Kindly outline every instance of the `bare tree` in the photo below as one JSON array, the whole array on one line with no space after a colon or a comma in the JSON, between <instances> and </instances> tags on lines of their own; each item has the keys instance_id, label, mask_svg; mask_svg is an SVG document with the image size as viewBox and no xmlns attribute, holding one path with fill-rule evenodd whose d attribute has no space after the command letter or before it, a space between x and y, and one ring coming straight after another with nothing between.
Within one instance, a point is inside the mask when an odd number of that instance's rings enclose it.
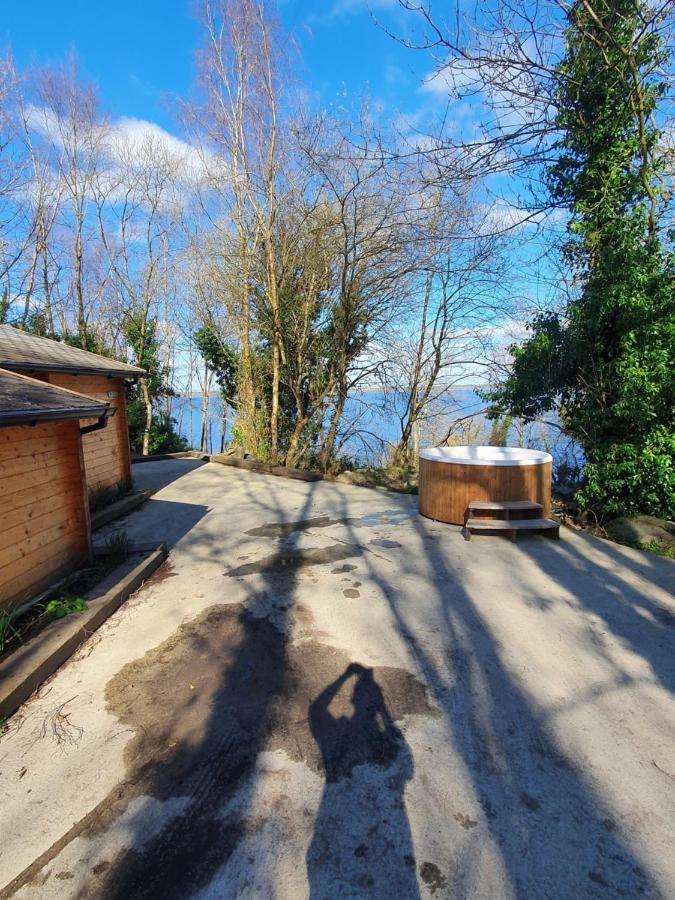
<instances>
[{"instance_id":1,"label":"bare tree","mask_svg":"<svg viewBox=\"0 0 675 900\"><path fill-rule=\"evenodd\" d=\"M185 162L155 137L148 135L139 140L129 139L112 128L108 133L106 147L106 168L101 170L92 188L95 193L100 234L117 300L114 310L127 339L134 345L137 365L144 366L151 333L160 314L165 331L176 294L176 266L179 254L177 239L182 212L181 198L177 188L178 174ZM146 412L141 451L148 455L153 413L152 373L138 381ZM133 341L129 336L133 328Z\"/></svg>"},{"instance_id":2,"label":"bare tree","mask_svg":"<svg viewBox=\"0 0 675 900\"><path fill-rule=\"evenodd\" d=\"M334 388L327 410L328 426L322 438L321 463L325 471L334 466L340 426L348 394L377 373L381 361L370 351L386 324L397 313L415 268L416 244L411 240L410 221L417 199L404 173L385 155L381 139L363 112L356 127L323 118L317 121L304 142L303 151L308 165L320 183L320 196L326 210L325 221L334 248L330 277L333 354L331 369Z\"/></svg>"},{"instance_id":3,"label":"bare tree","mask_svg":"<svg viewBox=\"0 0 675 900\"><path fill-rule=\"evenodd\" d=\"M21 199L28 175L28 161L23 153L17 111L21 103L21 85L12 57L8 54L0 59L0 283L3 287L0 297L3 302L3 311L9 300L8 277L21 258L26 248L30 229L26 227L25 209Z\"/></svg>"},{"instance_id":4,"label":"bare tree","mask_svg":"<svg viewBox=\"0 0 675 900\"><path fill-rule=\"evenodd\" d=\"M396 327L389 348L388 380L395 398L394 406L400 422L400 438L394 454L394 462L414 468L420 427L429 418L446 417L452 396L458 387L480 378L489 358L485 351L495 325L503 321L508 312L508 300L503 284L503 266L499 256L504 243L485 229L484 211L462 182L453 195L435 188L427 198L423 216L418 217L417 238L424 250L421 256L417 291L405 317Z\"/></svg>"},{"instance_id":5,"label":"bare tree","mask_svg":"<svg viewBox=\"0 0 675 900\"><path fill-rule=\"evenodd\" d=\"M272 383L269 428L272 461L276 461L278 454L280 327L274 229L280 206L279 185L281 129L279 113L279 50L275 27L264 0L204 0L201 13L205 41L199 59L200 82L204 95L204 104L195 111L195 119L209 149L213 185L223 204L226 217L220 216L217 225L221 235L222 255L231 256L228 303L238 326L241 348L239 422L245 448L251 452L258 452L261 439L256 406L257 396L252 349L252 271L260 246L264 253L264 275L262 285L272 318Z\"/></svg>"},{"instance_id":6,"label":"bare tree","mask_svg":"<svg viewBox=\"0 0 675 900\"><path fill-rule=\"evenodd\" d=\"M61 183L64 201L65 229L70 247L71 264L70 269L72 294L75 304L74 315L78 338L82 346L87 346L91 310L87 292L86 256L88 247L95 233L92 220L94 185L99 174L106 131L99 116L98 99L95 89L79 80L75 61L71 58L63 69L44 69L38 76L37 93L41 106L33 110L33 123L58 149L58 177Z\"/></svg>"}]
</instances>

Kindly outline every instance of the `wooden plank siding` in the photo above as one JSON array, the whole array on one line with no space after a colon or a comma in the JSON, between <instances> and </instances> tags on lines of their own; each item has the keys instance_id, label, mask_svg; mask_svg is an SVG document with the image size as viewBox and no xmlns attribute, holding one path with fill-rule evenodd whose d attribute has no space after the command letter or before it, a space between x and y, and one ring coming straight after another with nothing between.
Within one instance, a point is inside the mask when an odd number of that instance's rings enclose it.
<instances>
[{"instance_id":1,"label":"wooden plank siding","mask_svg":"<svg viewBox=\"0 0 675 900\"><path fill-rule=\"evenodd\" d=\"M54 372L49 374L49 383L110 403L116 408L116 412L104 429L87 434L82 437L86 476L89 491L98 487L109 487L121 482L131 485L131 461L126 413L125 386L123 379L94 375L70 375ZM82 421L83 426L91 423Z\"/></svg>"},{"instance_id":2,"label":"wooden plank siding","mask_svg":"<svg viewBox=\"0 0 675 900\"><path fill-rule=\"evenodd\" d=\"M28 599L71 570L87 563L91 556L89 517L79 421L0 428L0 607L8 607Z\"/></svg>"}]
</instances>

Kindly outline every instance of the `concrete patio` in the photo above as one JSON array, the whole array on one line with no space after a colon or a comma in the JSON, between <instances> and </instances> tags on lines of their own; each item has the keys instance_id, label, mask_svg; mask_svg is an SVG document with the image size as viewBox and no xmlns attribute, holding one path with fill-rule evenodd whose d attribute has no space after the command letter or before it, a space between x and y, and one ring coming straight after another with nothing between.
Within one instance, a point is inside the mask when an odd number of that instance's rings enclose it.
<instances>
[{"instance_id":1,"label":"concrete patio","mask_svg":"<svg viewBox=\"0 0 675 900\"><path fill-rule=\"evenodd\" d=\"M490 536L465 542L458 529L418 517L415 498L325 482L305 484L184 459L135 466L136 487L160 489L143 508L120 523L133 541L167 541L170 559L9 722L0 742L1 804L0 897L179 898L277 897L468 898L672 897L675 893L675 633L674 562L564 529L559 543L527 536L516 544Z\"/></svg>"}]
</instances>

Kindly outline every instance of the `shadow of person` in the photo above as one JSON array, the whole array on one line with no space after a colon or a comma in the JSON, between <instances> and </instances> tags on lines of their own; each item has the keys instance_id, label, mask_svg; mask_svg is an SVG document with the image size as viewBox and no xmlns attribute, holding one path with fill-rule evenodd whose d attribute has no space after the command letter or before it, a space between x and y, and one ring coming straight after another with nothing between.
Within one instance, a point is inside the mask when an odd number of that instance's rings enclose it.
<instances>
[{"instance_id":1,"label":"shadow of person","mask_svg":"<svg viewBox=\"0 0 675 900\"><path fill-rule=\"evenodd\" d=\"M314 900L325 900L338 896L358 896L366 892L369 897L419 897L412 841L404 800L405 786L414 772L412 756L403 735L388 711L383 694L370 669L353 663L309 705L309 721L312 735L320 749L326 781L306 859L310 897ZM354 684L350 698L346 687L353 678Z\"/></svg>"}]
</instances>

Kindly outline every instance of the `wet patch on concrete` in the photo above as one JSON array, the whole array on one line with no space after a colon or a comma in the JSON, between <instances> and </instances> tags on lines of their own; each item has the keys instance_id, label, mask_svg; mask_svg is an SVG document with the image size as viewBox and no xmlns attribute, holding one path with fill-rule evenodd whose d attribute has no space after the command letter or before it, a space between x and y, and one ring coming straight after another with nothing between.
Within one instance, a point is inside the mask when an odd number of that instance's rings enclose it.
<instances>
[{"instance_id":1,"label":"wet patch on concrete","mask_svg":"<svg viewBox=\"0 0 675 900\"><path fill-rule=\"evenodd\" d=\"M359 521L360 524L367 527L376 527L384 525L391 525L395 526L403 524L411 518L417 515L416 509L403 510L397 509L390 509L379 512L367 514L361 517Z\"/></svg>"},{"instance_id":2,"label":"wet patch on concrete","mask_svg":"<svg viewBox=\"0 0 675 900\"><path fill-rule=\"evenodd\" d=\"M401 525L413 515L411 511L387 510L381 512L368 514L361 517L348 517L335 519L328 516L320 516L302 520L287 522L275 522L263 524L245 532L247 536L283 539L297 532L306 532L312 529L319 529L337 526L350 527L379 527L385 525Z\"/></svg>"},{"instance_id":3,"label":"wet patch on concrete","mask_svg":"<svg viewBox=\"0 0 675 900\"><path fill-rule=\"evenodd\" d=\"M332 781L350 776L355 765L390 766L405 742L394 723L407 715L438 716L438 712L429 702L426 689L411 673L392 667L366 668L350 662L344 651L312 641L295 645L269 619L253 616L242 604L214 606L184 625L159 646L123 668L106 686L107 709L135 734L125 749L126 778L110 795L25 873L23 883L38 877L46 864L76 837L92 837L107 830L136 797L150 796L163 802L176 797L188 798L184 808L165 822L159 833L149 839L142 814L135 834L133 817L125 823L131 842L105 869L94 868L84 893L90 898L183 898L204 887L227 860L247 829L246 821L224 812L229 800L248 783L259 752L281 750Z\"/></svg>"},{"instance_id":4,"label":"wet patch on concrete","mask_svg":"<svg viewBox=\"0 0 675 900\"><path fill-rule=\"evenodd\" d=\"M358 566L351 564L345 564L335 568L331 570L331 574L342 574L350 572L356 570Z\"/></svg>"},{"instance_id":5,"label":"wet patch on concrete","mask_svg":"<svg viewBox=\"0 0 675 900\"><path fill-rule=\"evenodd\" d=\"M278 522L268 523L246 531L245 534L249 536L283 539L297 532L305 532L311 529L318 529L331 527L337 524L346 524L356 521L351 519L335 520L327 516L321 516L308 519L290 522Z\"/></svg>"},{"instance_id":6,"label":"wet patch on concrete","mask_svg":"<svg viewBox=\"0 0 675 900\"><path fill-rule=\"evenodd\" d=\"M329 564L345 559L362 555L363 550L359 545L344 543L335 543L324 548L314 548L294 549L268 555L256 561L233 568L226 572L225 576L244 576L254 574L269 574L286 570L294 570L310 566Z\"/></svg>"},{"instance_id":7,"label":"wet patch on concrete","mask_svg":"<svg viewBox=\"0 0 675 900\"><path fill-rule=\"evenodd\" d=\"M352 587L347 589L343 590L343 596L349 599L356 599L360 598L360 592Z\"/></svg>"},{"instance_id":8,"label":"wet patch on concrete","mask_svg":"<svg viewBox=\"0 0 675 900\"><path fill-rule=\"evenodd\" d=\"M379 539L374 539L369 542L372 545L387 549L394 549L401 548L402 544L394 540L386 539L383 538Z\"/></svg>"}]
</instances>

